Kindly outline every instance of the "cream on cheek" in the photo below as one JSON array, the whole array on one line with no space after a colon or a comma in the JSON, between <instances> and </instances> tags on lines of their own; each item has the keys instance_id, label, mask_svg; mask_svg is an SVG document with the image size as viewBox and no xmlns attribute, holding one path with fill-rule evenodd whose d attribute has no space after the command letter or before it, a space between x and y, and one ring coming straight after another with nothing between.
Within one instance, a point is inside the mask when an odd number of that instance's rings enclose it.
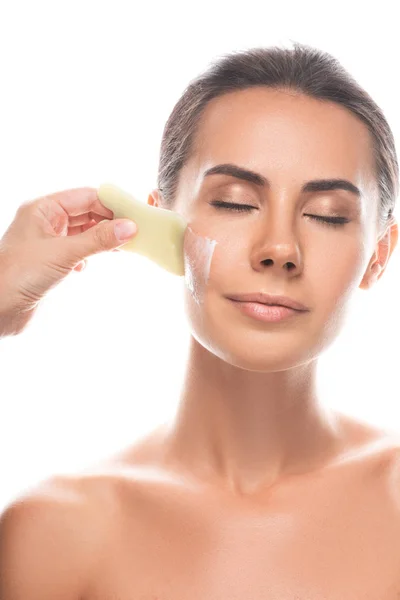
<instances>
[{"instance_id":1,"label":"cream on cheek","mask_svg":"<svg viewBox=\"0 0 400 600\"><path fill-rule=\"evenodd\" d=\"M215 228L210 230L210 226L205 227L197 226L195 231L193 223L192 226L188 226L185 236L184 245L185 284L197 306L203 305L207 291L211 286L214 291L222 293L243 291L243 273L247 272L249 267L248 244L244 235L239 236L235 235L228 229ZM204 230L205 229L210 237L205 236Z\"/></svg>"},{"instance_id":2,"label":"cream on cheek","mask_svg":"<svg viewBox=\"0 0 400 600\"><path fill-rule=\"evenodd\" d=\"M185 233L184 244L184 280L187 287L191 293L195 302L200 306L204 301L205 291L209 281L211 265L217 241L196 233L192 227L188 226Z\"/></svg>"}]
</instances>

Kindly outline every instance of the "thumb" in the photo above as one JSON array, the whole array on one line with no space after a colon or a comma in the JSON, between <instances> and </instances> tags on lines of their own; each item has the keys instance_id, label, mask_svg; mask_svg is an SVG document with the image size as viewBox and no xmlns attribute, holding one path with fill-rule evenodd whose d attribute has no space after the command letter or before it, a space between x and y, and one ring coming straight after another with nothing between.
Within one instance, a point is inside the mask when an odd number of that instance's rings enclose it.
<instances>
[{"instance_id":1,"label":"thumb","mask_svg":"<svg viewBox=\"0 0 400 600\"><path fill-rule=\"evenodd\" d=\"M68 239L74 247L73 251L78 259L82 259L88 256L104 251L111 250L125 243L135 235L137 230L137 225L130 219L106 219L91 227L84 232L70 237Z\"/></svg>"}]
</instances>

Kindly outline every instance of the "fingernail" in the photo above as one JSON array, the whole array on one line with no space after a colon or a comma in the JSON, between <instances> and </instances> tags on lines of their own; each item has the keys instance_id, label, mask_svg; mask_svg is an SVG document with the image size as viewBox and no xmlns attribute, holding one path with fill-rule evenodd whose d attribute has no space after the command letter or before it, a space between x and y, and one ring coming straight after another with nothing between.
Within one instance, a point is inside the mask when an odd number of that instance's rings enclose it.
<instances>
[{"instance_id":1,"label":"fingernail","mask_svg":"<svg viewBox=\"0 0 400 600\"><path fill-rule=\"evenodd\" d=\"M129 238L137 231L137 225L132 221L123 221L115 224L115 234L117 239L122 240Z\"/></svg>"}]
</instances>

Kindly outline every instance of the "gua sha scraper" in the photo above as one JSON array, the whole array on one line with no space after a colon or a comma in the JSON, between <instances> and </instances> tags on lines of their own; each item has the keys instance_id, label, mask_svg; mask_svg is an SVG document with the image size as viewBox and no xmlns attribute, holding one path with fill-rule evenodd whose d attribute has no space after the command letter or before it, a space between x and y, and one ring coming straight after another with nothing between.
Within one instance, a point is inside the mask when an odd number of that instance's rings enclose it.
<instances>
[{"instance_id":1,"label":"gua sha scraper","mask_svg":"<svg viewBox=\"0 0 400 600\"><path fill-rule=\"evenodd\" d=\"M129 218L137 224L138 230L133 239L122 245L119 249L138 253L147 257L169 272L181 276L185 275L183 244L187 224L183 217L174 211L152 206L138 200L128 193L112 184L102 184L97 191L98 197L102 204L114 213L114 218Z\"/></svg>"}]
</instances>

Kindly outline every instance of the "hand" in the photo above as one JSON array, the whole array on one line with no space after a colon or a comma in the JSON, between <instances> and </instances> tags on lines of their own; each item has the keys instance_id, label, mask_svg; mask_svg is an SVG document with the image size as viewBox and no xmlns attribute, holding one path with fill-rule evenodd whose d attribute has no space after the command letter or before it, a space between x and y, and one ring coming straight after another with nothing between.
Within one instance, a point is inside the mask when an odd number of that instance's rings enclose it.
<instances>
[{"instance_id":1,"label":"hand","mask_svg":"<svg viewBox=\"0 0 400 600\"><path fill-rule=\"evenodd\" d=\"M107 250L115 250L135 235L134 231L124 237L116 236L115 226L126 223L135 225L130 219L113 219L113 212L101 204L95 189L87 187L62 191L23 203L18 209L13 221L0 241L0 336L19 334L32 317L40 301L47 292L67 276L72 270L80 271L85 267L88 256Z\"/></svg>"}]
</instances>

